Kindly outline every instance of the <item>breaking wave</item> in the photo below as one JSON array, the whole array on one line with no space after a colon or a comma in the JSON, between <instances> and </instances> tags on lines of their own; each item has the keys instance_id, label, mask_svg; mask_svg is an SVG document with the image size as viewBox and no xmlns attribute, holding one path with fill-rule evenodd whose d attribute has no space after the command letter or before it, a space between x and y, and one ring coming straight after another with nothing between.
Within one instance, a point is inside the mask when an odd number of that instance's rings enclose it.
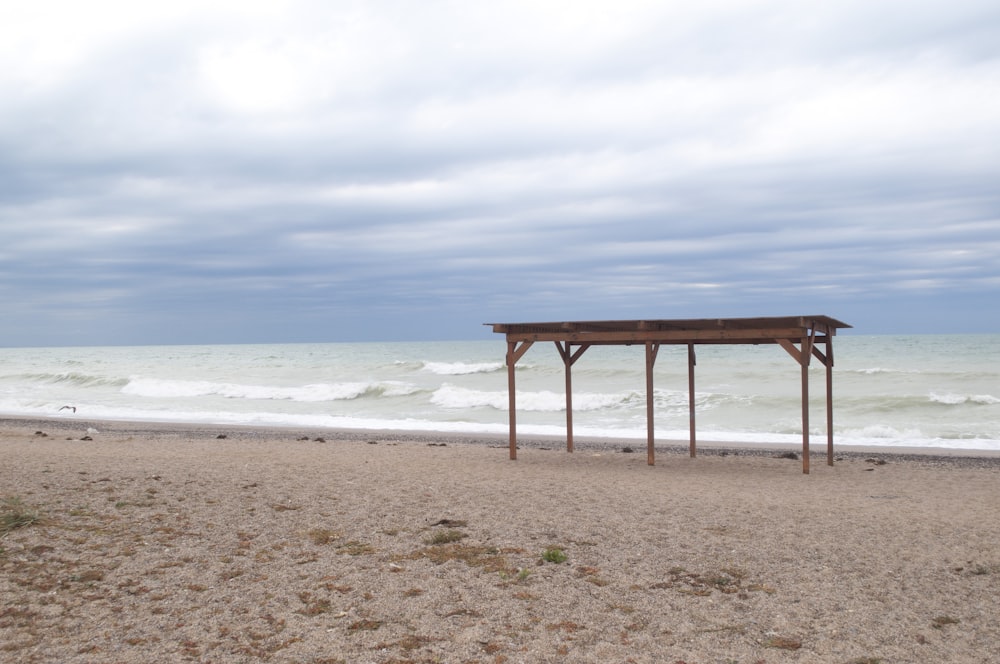
<instances>
[{"instance_id":1,"label":"breaking wave","mask_svg":"<svg viewBox=\"0 0 1000 664\"><path fill-rule=\"evenodd\" d=\"M322 383L299 386L270 386L204 381L172 380L133 378L122 389L122 393L137 396L156 398L166 398L215 396L234 399L263 400L288 400L300 402L316 402L350 400L366 397L405 396L420 391L414 386L400 382L364 382Z\"/></svg>"},{"instance_id":2,"label":"breaking wave","mask_svg":"<svg viewBox=\"0 0 1000 664\"><path fill-rule=\"evenodd\" d=\"M439 375L465 375L481 373L491 373L499 371L505 368L504 363L499 362L466 363L462 362L423 362L423 368L431 373Z\"/></svg>"}]
</instances>

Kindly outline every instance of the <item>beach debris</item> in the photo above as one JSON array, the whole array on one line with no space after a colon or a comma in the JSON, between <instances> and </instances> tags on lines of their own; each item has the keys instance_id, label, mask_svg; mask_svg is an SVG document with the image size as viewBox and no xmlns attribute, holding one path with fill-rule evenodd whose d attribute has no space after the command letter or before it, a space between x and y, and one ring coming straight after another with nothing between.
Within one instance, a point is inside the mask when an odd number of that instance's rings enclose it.
<instances>
[{"instance_id":1,"label":"beach debris","mask_svg":"<svg viewBox=\"0 0 1000 664\"><path fill-rule=\"evenodd\" d=\"M39 430L40 431L36 431L34 435L40 437L46 437L49 435L48 434L44 432Z\"/></svg>"},{"instance_id":2,"label":"beach debris","mask_svg":"<svg viewBox=\"0 0 1000 664\"><path fill-rule=\"evenodd\" d=\"M92 441L93 439L91 436L87 435L83 436L78 440L83 441Z\"/></svg>"},{"instance_id":3,"label":"beach debris","mask_svg":"<svg viewBox=\"0 0 1000 664\"><path fill-rule=\"evenodd\" d=\"M227 435L225 434L220 434L216 436L216 439L227 439Z\"/></svg>"},{"instance_id":4,"label":"beach debris","mask_svg":"<svg viewBox=\"0 0 1000 664\"><path fill-rule=\"evenodd\" d=\"M427 446L432 447L445 447L448 445L445 443L427 443Z\"/></svg>"},{"instance_id":5,"label":"beach debris","mask_svg":"<svg viewBox=\"0 0 1000 664\"><path fill-rule=\"evenodd\" d=\"M322 437L316 437L315 439L314 437L314 442L324 443L327 441Z\"/></svg>"},{"instance_id":6,"label":"beach debris","mask_svg":"<svg viewBox=\"0 0 1000 664\"><path fill-rule=\"evenodd\" d=\"M366 442L368 443L366 444L372 445L376 445L379 443L376 441L370 440Z\"/></svg>"},{"instance_id":7,"label":"beach debris","mask_svg":"<svg viewBox=\"0 0 1000 664\"><path fill-rule=\"evenodd\" d=\"M66 410L70 410L74 413L76 413L77 409L75 406L69 405L65 405L61 407L60 406L59 411Z\"/></svg>"},{"instance_id":8,"label":"beach debris","mask_svg":"<svg viewBox=\"0 0 1000 664\"><path fill-rule=\"evenodd\" d=\"M626 446L622 448L621 452L623 453L630 454L635 452L635 451L632 447Z\"/></svg>"},{"instance_id":9,"label":"beach debris","mask_svg":"<svg viewBox=\"0 0 1000 664\"><path fill-rule=\"evenodd\" d=\"M350 631L373 631L378 629L383 625L382 621L367 619L363 619L351 624L347 629Z\"/></svg>"},{"instance_id":10,"label":"beach debris","mask_svg":"<svg viewBox=\"0 0 1000 664\"><path fill-rule=\"evenodd\" d=\"M946 626L960 623L959 619L946 615L942 615L934 618L931 626L936 629L941 629Z\"/></svg>"},{"instance_id":11,"label":"beach debris","mask_svg":"<svg viewBox=\"0 0 1000 664\"><path fill-rule=\"evenodd\" d=\"M788 650L796 650L800 649L802 645L801 641L793 638L778 636L772 636L763 643L764 647Z\"/></svg>"},{"instance_id":12,"label":"beach debris","mask_svg":"<svg viewBox=\"0 0 1000 664\"><path fill-rule=\"evenodd\" d=\"M310 437L306 436L302 436L297 438L296 437L296 441L308 441Z\"/></svg>"},{"instance_id":13,"label":"beach debris","mask_svg":"<svg viewBox=\"0 0 1000 664\"><path fill-rule=\"evenodd\" d=\"M773 458L796 460L800 459L797 453L792 451L791 451L780 453Z\"/></svg>"},{"instance_id":14,"label":"beach debris","mask_svg":"<svg viewBox=\"0 0 1000 664\"><path fill-rule=\"evenodd\" d=\"M866 459L866 463L877 465L886 465L886 459L870 458Z\"/></svg>"},{"instance_id":15,"label":"beach debris","mask_svg":"<svg viewBox=\"0 0 1000 664\"><path fill-rule=\"evenodd\" d=\"M467 520L461 520L444 518L437 521L431 524L431 526L458 527L463 527L467 526Z\"/></svg>"}]
</instances>

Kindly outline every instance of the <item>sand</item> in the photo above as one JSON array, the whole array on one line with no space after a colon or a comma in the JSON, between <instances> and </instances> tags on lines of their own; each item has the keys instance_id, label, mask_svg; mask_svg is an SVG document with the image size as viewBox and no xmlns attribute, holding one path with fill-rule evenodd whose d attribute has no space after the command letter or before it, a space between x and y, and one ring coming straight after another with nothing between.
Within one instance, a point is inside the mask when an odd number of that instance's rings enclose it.
<instances>
[{"instance_id":1,"label":"sand","mask_svg":"<svg viewBox=\"0 0 1000 664\"><path fill-rule=\"evenodd\" d=\"M624 443L579 444L573 455L545 441L522 445L517 461L509 461L503 440L350 432L228 429L59 421L4 420L0 422L0 507L8 524L0 538L0 662L617 662L756 663L991 662L1000 648L1000 457L840 452L833 468L814 455L810 474L772 450L706 449L694 460L680 447L663 446L651 468L642 449L623 453ZM34 523L10 528L15 516Z\"/></svg>"}]
</instances>

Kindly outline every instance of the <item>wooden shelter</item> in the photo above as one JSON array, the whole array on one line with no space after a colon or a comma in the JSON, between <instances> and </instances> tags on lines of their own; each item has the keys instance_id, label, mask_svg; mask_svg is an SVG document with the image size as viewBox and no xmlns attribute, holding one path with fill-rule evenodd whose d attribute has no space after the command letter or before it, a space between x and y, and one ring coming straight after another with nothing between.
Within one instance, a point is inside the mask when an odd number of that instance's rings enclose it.
<instances>
[{"instance_id":1,"label":"wooden shelter","mask_svg":"<svg viewBox=\"0 0 1000 664\"><path fill-rule=\"evenodd\" d=\"M833 465L832 372L834 360L832 341L837 329L852 327L826 315L808 316L716 319L597 321L525 323L490 323L494 332L506 334L509 401L509 452L511 460L515 460L517 451L515 369L516 363L536 341L551 341L556 345L565 367L567 435L567 452L573 452L572 367L588 348L599 345L644 345L646 361L647 463L654 465L653 369L660 346L664 344L687 345L688 354L688 380L690 427L690 457L696 457L695 400L695 346L703 344L776 344L785 349L801 367L802 453L803 473L809 473L809 365L814 357L826 367L827 463Z\"/></svg>"}]
</instances>

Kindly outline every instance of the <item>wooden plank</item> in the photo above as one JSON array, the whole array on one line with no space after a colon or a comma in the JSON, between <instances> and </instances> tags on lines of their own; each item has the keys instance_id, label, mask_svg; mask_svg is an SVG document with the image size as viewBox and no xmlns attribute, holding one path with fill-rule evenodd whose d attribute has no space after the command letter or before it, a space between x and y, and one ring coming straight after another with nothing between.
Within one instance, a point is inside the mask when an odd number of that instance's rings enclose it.
<instances>
[{"instance_id":1,"label":"wooden plank","mask_svg":"<svg viewBox=\"0 0 1000 664\"><path fill-rule=\"evenodd\" d=\"M792 341L786 339L782 339L777 341L793 358L797 363L802 364L802 354L798 348L796 348Z\"/></svg>"},{"instance_id":2,"label":"wooden plank","mask_svg":"<svg viewBox=\"0 0 1000 664\"><path fill-rule=\"evenodd\" d=\"M580 346L575 353L573 353L570 359L571 364L575 363L584 352L589 348L592 344L586 343Z\"/></svg>"},{"instance_id":3,"label":"wooden plank","mask_svg":"<svg viewBox=\"0 0 1000 664\"><path fill-rule=\"evenodd\" d=\"M522 357L533 344L535 340L522 340L520 346L508 353L508 361L514 364ZM515 340L508 339L508 343Z\"/></svg>"},{"instance_id":4,"label":"wooden plank","mask_svg":"<svg viewBox=\"0 0 1000 664\"><path fill-rule=\"evenodd\" d=\"M563 332L555 331L533 332L507 332L507 339L511 341L567 341L575 343L606 343L621 344L653 342L658 343L708 343L713 342L736 343L771 343L785 339L799 339L808 332L802 328L782 328L765 330L755 329L683 330L590 331L586 332L576 331Z\"/></svg>"},{"instance_id":5,"label":"wooden plank","mask_svg":"<svg viewBox=\"0 0 1000 664\"><path fill-rule=\"evenodd\" d=\"M793 327L816 330L820 334L835 335L838 328L851 328L848 324L824 315L808 315L803 316L697 319L652 319L630 320L578 321L501 323L484 323L493 327L494 333L559 331L662 330L703 330L723 328L730 329L769 329Z\"/></svg>"}]
</instances>

